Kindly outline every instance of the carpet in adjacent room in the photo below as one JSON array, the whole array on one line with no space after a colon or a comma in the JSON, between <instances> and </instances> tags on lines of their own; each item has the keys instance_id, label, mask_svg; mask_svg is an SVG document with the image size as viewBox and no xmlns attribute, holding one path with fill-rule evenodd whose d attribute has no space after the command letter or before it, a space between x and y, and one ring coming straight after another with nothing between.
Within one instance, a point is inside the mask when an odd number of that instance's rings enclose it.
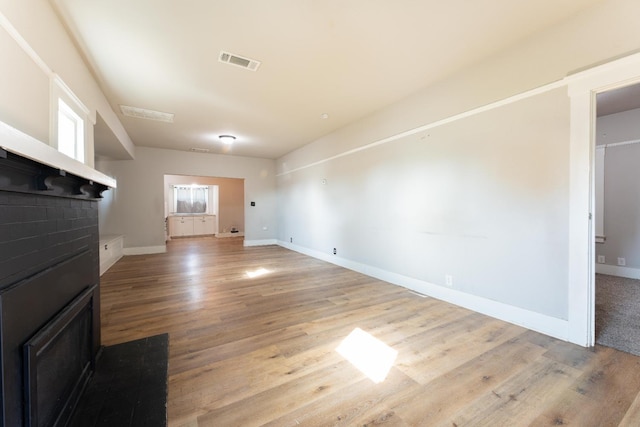
<instances>
[{"instance_id":1,"label":"carpet in adjacent room","mask_svg":"<svg viewBox=\"0 0 640 427\"><path fill-rule=\"evenodd\" d=\"M640 280L619 277L600 274L596 274L596 343L640 356Z\"/></svg>"}]
</instances>

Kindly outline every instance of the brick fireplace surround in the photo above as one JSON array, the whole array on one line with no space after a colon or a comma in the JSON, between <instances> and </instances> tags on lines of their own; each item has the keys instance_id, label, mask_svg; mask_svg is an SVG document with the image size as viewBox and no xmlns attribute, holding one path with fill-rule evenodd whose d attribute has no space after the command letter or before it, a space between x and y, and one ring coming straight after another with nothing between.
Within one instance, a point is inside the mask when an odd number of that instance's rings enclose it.
<instances>
[{"instance_id":1,"label":"brick fireplace surround","mask_svg":"<svg viewBox=\"0 0 640 427\"><path fill-rule=\"evenodd\" d=\"M42 426L65 425L95 366L95 358L100 346L98 201L106 186L0 148L0 389L1 395L0 426Z\"/></svg>"}]
</instances>

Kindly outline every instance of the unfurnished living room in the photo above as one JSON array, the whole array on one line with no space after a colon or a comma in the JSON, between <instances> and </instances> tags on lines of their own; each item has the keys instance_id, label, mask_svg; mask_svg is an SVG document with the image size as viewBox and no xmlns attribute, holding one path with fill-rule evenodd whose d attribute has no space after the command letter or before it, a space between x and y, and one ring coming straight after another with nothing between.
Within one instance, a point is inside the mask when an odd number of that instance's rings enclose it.
<instances>
[{"instance_id":1,"label":"unfurnished living room","mask_svg":"<svg viewBox=\"0 0 640 427\"><path fill-rule=\"evenodd\" d=\"M373 426L640 426L640 156L640 2L633 0L455 0L451 1L221 0L0 0L0 426Z\"/></svg>"}]
</instances>

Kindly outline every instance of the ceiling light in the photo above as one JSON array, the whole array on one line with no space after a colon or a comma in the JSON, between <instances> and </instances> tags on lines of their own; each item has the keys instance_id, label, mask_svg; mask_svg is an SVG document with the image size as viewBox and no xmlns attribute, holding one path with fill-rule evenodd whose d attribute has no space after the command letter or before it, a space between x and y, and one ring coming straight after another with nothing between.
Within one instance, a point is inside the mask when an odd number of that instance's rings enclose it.
<instances>
[{"instance_id":1,"label":"ceiling light","mask_svg":"<svg viewBox=\"0 0 640 427\"><path fill-rule=\"evenodd\" d=\"M220 135L219 137L220 141L224 143L224 144L231 145L236 139L236 137L232 135Z\"/></svg>"}]
</instances>

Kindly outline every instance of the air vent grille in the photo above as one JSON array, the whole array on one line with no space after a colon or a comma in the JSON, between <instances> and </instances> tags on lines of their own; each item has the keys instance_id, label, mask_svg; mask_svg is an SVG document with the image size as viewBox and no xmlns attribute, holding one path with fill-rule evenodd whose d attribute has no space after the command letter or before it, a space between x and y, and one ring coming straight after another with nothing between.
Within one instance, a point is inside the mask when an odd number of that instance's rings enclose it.
<instances>
[{"instance_id":1,"label":"air vent grille","mask_svg":"<svg viewBox=\"0 0 640 427\"><path fill-rule=\"evenodd\" d=\"M225 63L246 69L253 71L257 71L257 70L260 65L260 61L255 60L238 55L223 51L221 51L219 57L219 61Z\"/></svg>"},{"instance_id":2,"label":"air vent grille","mask_svg":"<svg viewBox=\"0 0 640 427\"><path fill-rule=\"evenodd\" d=\"M124 116L164 122L173 123L174 119L174 114L145 109L131 106L120 105L120 108Z\"/></svg>"},{"instance_id":3,"label":"air vent grille","mask_svg":"<svg viewBox=\"0 0 640 427\"><path fill-rule=\"evenodd\" d=\"M207 153L211 150L205 148L201 148L193 147L194 148L190 148L190 151L202 153Z\"/></svg>"}]
</instances>

